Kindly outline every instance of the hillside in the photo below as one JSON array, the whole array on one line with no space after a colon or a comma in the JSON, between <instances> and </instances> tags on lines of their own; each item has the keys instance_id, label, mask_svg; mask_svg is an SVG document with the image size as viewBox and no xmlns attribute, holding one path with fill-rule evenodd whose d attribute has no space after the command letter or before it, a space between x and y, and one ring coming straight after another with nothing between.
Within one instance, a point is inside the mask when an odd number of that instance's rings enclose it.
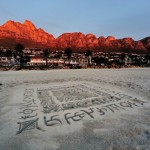
<instances>
[{"instance_id":1,"label":"hillside","mask_svg":"<svg viewBox=\"0 0 150 150\"><path fill-rule=\"evenodd\" d=\"M5 47L13 47L17 43L21 43L25 45L25 47L29 47L48 48L55 50L61 50L65 49L69 47L74 51L81 51L79 52L85 51L89 49L93 51L114 52L131 52L142 53L146 53L150 51L150 37L147 37L141 40L137 41L135 41L131 38L130 37L121 39L115 39L115 37L111 36L106 37L101 36L97 38L96 36L92 34L88 34L86 35L81 32L67 33L65 33L61 35L55 39L53 35L46 32L42 29L41 28L37 29L36 27L31 21L25 20L24 23L16 22L9 20L11 21L8 21L0 27L0 46Z\"/></svg>"}]
</instances>

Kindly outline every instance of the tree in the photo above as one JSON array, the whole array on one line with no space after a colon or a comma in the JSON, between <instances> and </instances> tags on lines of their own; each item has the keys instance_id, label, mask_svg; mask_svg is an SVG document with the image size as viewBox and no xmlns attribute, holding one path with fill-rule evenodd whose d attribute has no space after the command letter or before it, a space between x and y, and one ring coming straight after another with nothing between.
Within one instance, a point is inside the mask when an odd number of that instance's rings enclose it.
<instances>
[{"instance_id":1,"label":"tree","mask_svg":"<svg viewBox=\"0 0 150 150\"><path fill-rule=\"evenodd\" d=\"M67 48L64 53L66 56L67 54L67 58L69 62L70 65L70 59L72 54L72 50L69 48Z\"/></svg>"},{"instance_id":2,"label":"tree","mask_svg":"<svg viewBox=\"0 0 150 150\"><path fill-rule=\"evenodd\" d=\"M124 53L122 53L120 58L121 60L121 65L125 65L127 60L127 55Z\"/></svg>"},{"instance_id":3,"label":"tree","mask_svg":"<svg viewBox=\"0 0 150 150\"><path fill-rule=\"evenodd\" d=\"M46 67L48 65L48 61L49 51L48 49L45 49L43 54L46 61Z\"/></svg>"},{"instance_id":4,"label":"tree","mask_svg":"<svg viewBox=\"0 0 150 150\"><path fill-rule=\"evenodd\" d=\"M150 62L150 54L146 54L145 59L148 65Z\"/></svg>"},{"instance_id":5,"label":"tree","mask_svg":"<svg viewBox=\"0 0 150 150\"><path fill-rule=\"evenodd\" d=\"M6 50L5 54L7 58L8 57L12 57L12 51L10 50Z\"/></svg>"},{"instance_id":6,"label":"tree","mask_svg":"<svg viewBox=\"0 0 150 150\"><path fill-rule=\"evenodd\" d=\"M89 66L91 64L91 60L92 52L90 50L88 50L85 52L86 58L87 56L87 62Z\"/></svg>"},{"instance_id":7,"label":"tree","mask_svg":"<svg viewBox=\"0 0 150 150\"><path fill-rule=\"evenodd\" d=\"M23 44L19 43L15 46L16 54L18 57L19 55L20 62L20 66L24 65L23 64L23 49L25 48Z\"/></svg>"},{"instance_id":8,"label":"tree","mask_svg":"<svg viewBox=\"0 0 150 150\"><path fill-rule=\"evenodd\" d=\"M94 63L98 64L96 65L101 65L102 64L107 65L108 63L108 62L107 58L101 57L94 57L93 59Z\"/></svg>"}]
</instances>

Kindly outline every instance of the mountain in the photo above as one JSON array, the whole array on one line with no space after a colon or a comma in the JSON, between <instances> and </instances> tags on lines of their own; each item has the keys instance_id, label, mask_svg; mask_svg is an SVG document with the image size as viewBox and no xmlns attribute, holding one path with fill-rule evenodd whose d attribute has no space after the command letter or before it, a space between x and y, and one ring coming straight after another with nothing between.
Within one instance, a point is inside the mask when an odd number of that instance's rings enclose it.
<instances>
[{"instance_id":1,"label":"mountain","mask_svg":"<svg viewBox=\"0 0 150 150\"><path fill-rule=\"evenodd\" d=\"M109 52L126 52L145 53L150 52L150 37L137 41L135 41L131 38L115 39L115 37L111 36L106 37L101 36L97 38L96 36L92 34L88 34L86 35L80 32L69 33L65 33L61 35L57 38L55 39L53 35L46 32L40 28L38 30L35 26L31 21L25 20L24 23L16 22L9 20L11 21L8 21L0 27L0 46L7 47L14 47L17 43L21 43L25 45L25 47L28 47L49 48L53 50L63 50L69 47L70 48L74 51L78 51L82 52L87 50L88 49L98 52L98 51Z\"/></svg>"},{"instance_id":2,"label":"mountain","mask_svg":"<svg viewBox=\"0 0 150 150\"><path fill-rule=\"evenodd\" d=\"M143 42L144 47L150 51L150 37L147 37L141 40L142 44Z\"/></svg>"},{"instance_id":3,"label":"mountain","mask_svg":"<svg viewBox=\"0 0 150 150\"><path fill-rule=\"evenodd\" d=\"M6 22L4 25L0 26L0 45L1 45L7 46L6 44L8 43L8 47L9 46L13 46L17 43L19 42L24 44L25 46L29 47L33 47L37 46L40 47L44 46L48 47L50 46L54 46L55 38L54 39L53 35L47 33L43 30L41 28L37 29L30 21L26 20L25 20L23 24L19 23L20 22L16 22L9 20L11 21Z\"/></svg>"}]
</instances>

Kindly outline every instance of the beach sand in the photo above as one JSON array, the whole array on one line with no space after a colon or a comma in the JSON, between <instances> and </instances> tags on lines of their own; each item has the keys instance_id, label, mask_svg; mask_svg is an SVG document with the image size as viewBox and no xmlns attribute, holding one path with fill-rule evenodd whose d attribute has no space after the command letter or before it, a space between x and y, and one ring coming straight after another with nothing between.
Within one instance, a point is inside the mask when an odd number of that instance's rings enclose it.
<instances>
[{"instance_id":1,"label":"beach sand","mask_svg":"<svg viewBox=\"0 0 150 150\"><path fill-rule=\"evenodd\" d=\"M28 71L1 71L0 74L0 150L149 150L150 148L150 68L129 68L127 69L93 69L71 70Z\"/></svg>"}]
</instances>

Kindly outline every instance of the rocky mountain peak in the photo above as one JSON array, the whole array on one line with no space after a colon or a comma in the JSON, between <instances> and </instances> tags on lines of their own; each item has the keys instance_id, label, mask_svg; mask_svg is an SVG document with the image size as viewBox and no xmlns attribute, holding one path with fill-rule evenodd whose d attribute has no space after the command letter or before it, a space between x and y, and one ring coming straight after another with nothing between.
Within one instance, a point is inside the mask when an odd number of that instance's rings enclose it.
<instances>
[{"instance_id":1,"label":"rocky mountain peak","mask_svg":"<svg viewBox=\"0 0 150 150\"><path fill-rule=\"evenodd\" d=\"M36 28L32 22L28 20L25 20L23 24L23 25L32 30L35 30Z\"/></svg>"},{"instance_id":2,"label":"rocky mountain peak","mask_svg":"<svg viewBox=\"0 0 150 150\"><path fill-rule=\"evenodd\" d=\"M15 24L15 22L11 20L8 21L2 26L9 25Z\"/></svg>"},{"instance_id":3,"label":"rocky mountain peak","mask_svg":"<svg viewBox=\"0 0 150 150\"><path fill-rule=\"evenodd\" d=\"M105 39L111 41L115 40L115 37L111 36L109 36Z\"/></svg>"},{"instance_id":4,"label":"rocky mountain peak","mask_svg":"<svg viewBox=\"0 0 150 150\"><path fill-rule=\"evenodd\" d=\"M42 29L41 28L37 29L35 25L30 21L25 19L24 23L16 22L10 20L3 24L0 28L0 46L5 46L10 47L14 46L18 42L22 43L27 47L47 47L56 50L63 50L69 47L70 48L74 51L77 51L84 52L88 49L92 50L93 51L114 52L126 52L131 51L143 53L148 52L150 51L150 37L148 37L139 41L135 41L131 38L130 37L121 39L115 39L115 37L111 36L106 37L101 36L98 38L93 34L86 34L86 35L81 32L65 33L64 33L55 39L54 36L46 32Z\"/></svg>"},{"instance_id":5,"label":"rocky mountain peak","mask_svg":"<svg viewBox=\"0 0 150 150\"><path fill-rule=\"evenodd\" d=\"M18 22L15 22L11 20L8 21L0 27L6 28L10 28L8 29L12 28L18 24Z\"/></svg>"}]
</instances>

